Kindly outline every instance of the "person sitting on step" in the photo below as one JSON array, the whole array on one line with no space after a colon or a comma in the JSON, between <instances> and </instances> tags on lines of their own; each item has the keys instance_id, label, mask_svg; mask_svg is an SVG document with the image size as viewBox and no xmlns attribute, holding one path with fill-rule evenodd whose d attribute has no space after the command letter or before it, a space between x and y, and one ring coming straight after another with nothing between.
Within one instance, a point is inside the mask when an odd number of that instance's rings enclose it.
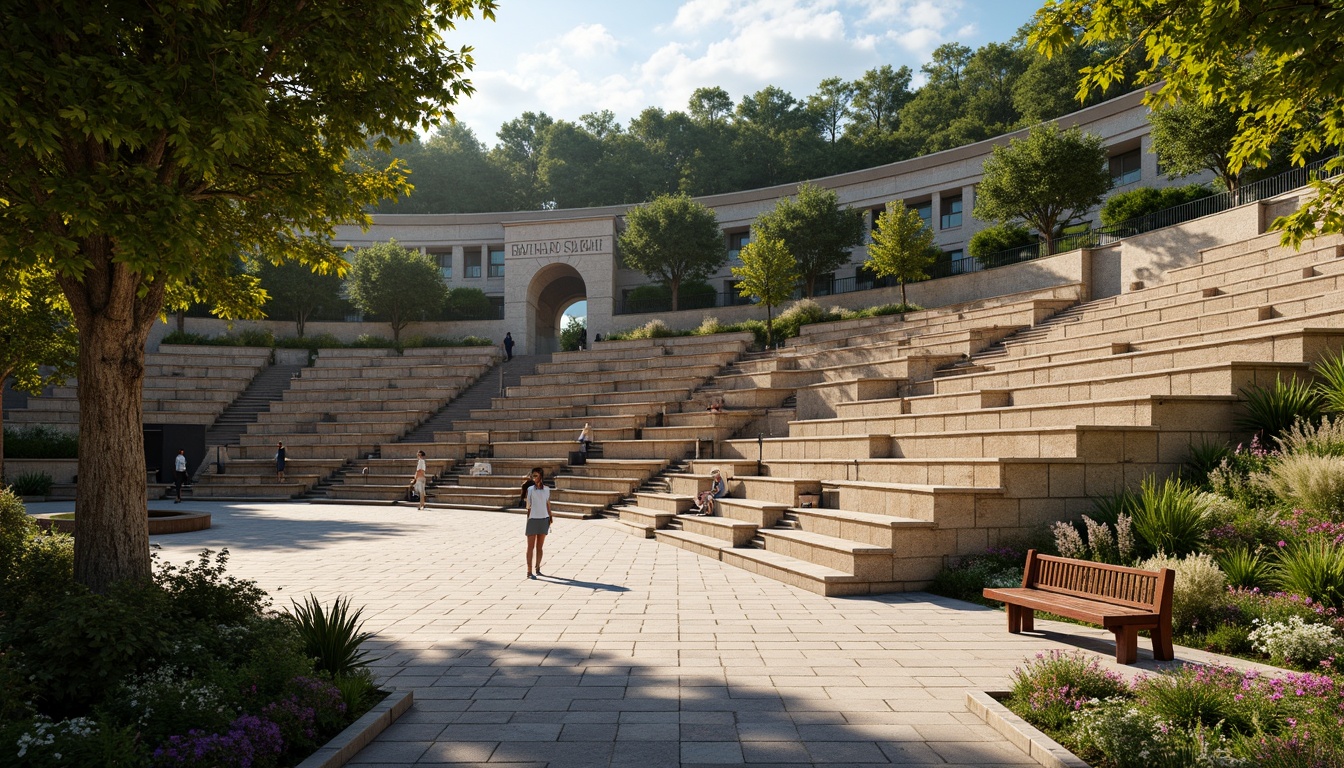
<instances>
[{"instance_id":1,"label":"person sitting on step","mask_svg":"<svg viewBox=\"0 0 1344 768\"><path fill-rule=\"evenodd\" d=\"M709 490L700 492L697 497L695 509L700 516L711 516L715 514L716 500L727 495L726 483L718 468L712 468L711 473L711 485Z\"/></svg>"}]
</instances>

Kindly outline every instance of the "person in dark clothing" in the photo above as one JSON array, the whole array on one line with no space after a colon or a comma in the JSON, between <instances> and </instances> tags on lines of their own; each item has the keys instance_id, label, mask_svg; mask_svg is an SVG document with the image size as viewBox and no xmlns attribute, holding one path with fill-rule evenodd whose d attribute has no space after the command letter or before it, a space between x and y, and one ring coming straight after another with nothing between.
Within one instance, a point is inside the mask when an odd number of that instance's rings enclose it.
<instances>
[{"instance_id":1,"label":"person in dark clothing","mask_svg":"<svg viewBox=\"0 0 1344 768\"><path fill-rule=\"evenodd\" d=\"M579 348L582 350L587 349L588 344L586 326L580 330Z\"/></svg>"},{"instance_id":2,"label":"person in dark clothing","mask_svg":"<svg viewBox=\"0 0 1344 768\"><path fill-rule=\"evenodd\" d=\"M506 332L506 335L503 341L503 347L506 354L506 361L511 361L513 357L513 351L515 343L511 336L511 332Z\"/></svg>"}]
</instances>

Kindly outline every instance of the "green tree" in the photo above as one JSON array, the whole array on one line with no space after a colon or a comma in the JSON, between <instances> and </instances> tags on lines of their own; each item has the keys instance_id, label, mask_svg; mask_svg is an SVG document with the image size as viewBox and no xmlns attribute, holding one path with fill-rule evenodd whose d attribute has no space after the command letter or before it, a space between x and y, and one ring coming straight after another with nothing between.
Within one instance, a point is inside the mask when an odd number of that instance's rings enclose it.
<instances>
[{"instance_id":1,"label":"green tree","mask_svg":"<svg viewBox=\"0 0 1344 768\"><path fill-rule=\"evenodd\" d=\"M713 211L684 194L660 196L647 204L631 208L626 215L626 227L619 237L618 243L621 257L626 265L643 273L650 278L666 284L671 292L672 309L677 311L681 284L688 281L703 280L723 266L726 261L726 243Z\"/></svg>"},{"instance_id":2,"label":"green tree","mask_svg":"<svg viewBox=\"0 0 1344 768\"><path fill-rule=\"evenodd\" d=\"M447 291L436 264L429 256L400 246L394 241L378 243L357 253L349 271L346 284L350 301L363 313L374 315L390 324L394 343L399 345L401 331L410 323L426 319L442 308L447 297Z\"/></svg>"},{"instance_id":3,"label":"green tree","mask_svg":"<svg viewBox=\"0 0 1344 768\"><path fill-rule=\"evenodd\" d=\"M761 236L782 241L787 249L798 261L798 268L807 298L814 297L817 277L832 272L849 261L851 248L863 243L863 212L850 208L842 208L834 191L805 183L799 186L796 197L780 199L773 210L759 216L753 225L753 230Z\"/></svg>"},{"instance_id":4,"label":"green tree","mask_svg":"<svg viewBox=\"0 0 1344 768\"><path fill-rule=\"evenodd\" d=\"M853 91L852 108L854 119L854 129L858 132L870 130L880 133L888 133L897 129L897 119L900 111L913 95L909 89L912 78L912 71L905 65L896 70L889 64L869 70L851 86Z\"/></svg>"},{"instance_id":5,"label":"green tree","mask_svg":"<svg viewBox=\"0 0 1344 768\"><path fill-rule=\"evenodd\" d=\"M13 0L0 5L0 273L51 271L69 302L79 332L80 476L77 497L75 576L99 592L117 581L150 579L141 405L146 337L165 308L199 295L223 313L257 312L261 297L251 277L234 271L236 253L333 266L335 257L325 245L337 223L367 223L366 207L407 190L400 168L346 167L347 158L371 136L407 141L472 89L464 74L472 65L469 49L449 50L443 39L458 19L477 12L493 18L494 0L425 0L395 4L206 4L62 3Z\"/></svg>"},{"instance_id":6,"label":"green tree","mask_svg":"<svg viewBox=\"0 0 1344 768\"><path fill-rule=\"evenodd\" d=\"M1337 3L1324 0L1294 3L1253 0L1231 3L1214 0L1055 0L1038 11L1030 39L1046 55L1055 55L1080 38L1084 44L1117 43L1116 54L1081 73L1080 96L1108 86L1123 76L1125 54L1144 43L1140 82L1163 84L1147 97L1153 106L1176 103L1209 105L1228 110L1245 109L1232 144L1230 172L1267 164L1280 143L1291 142L1290 161L1300 166L1322 153L1333 154L1326 171L1344 170L1344 99L1344 58L1339 57L1339 41L1344 38L1344 20ZM1344 231L1344 187L1337 178L1314 181L1316 196L1293 214L1273 222L1287 244L1299 245L1305 238ZM1252 78L1238 76L1252 52L1259 69Z\"/></svg>"},{"instance_id":7,"label":"green tree","mask_svg":"<svg viewBox=\"0 0 1344 768\"><path fill-rule=\"evenodd\" d=\"M579 349L586 330L586 322L574 316L566 316L565 325L561 330L559 342L561 351L574 351Z\"/></svg>"},{"instance_id":8,"label":"green tree","mask_svg":"<svg viewBox=\"0 0 1344 768\"><path fill-rule=\"evenodd\" d=\"M926 271L939 253L933 245L934 234L915 210L906 208L900 201L890 201L875 223L872 235L872 241L867 247L866 268L879 277L893 277L901 284L902 304L908 304L906 293L906 283L928 279Z\"/></svg>"},{"instance_id":9,"label":"green tree","mask_svg":"<svg viewBox=\"0 0 1344 768\"><path fill-rule=\"evenodd\" d=\"M528 112L502 125L497 134L499 142L490 152L489 157L492 163L506 172L511 180L511 188L515 195L512 205L512 210L527 210L540 208L547 202L542 187L540 175L541 154L547 133L555 121L544 113Z\"/></svg>"},{"instance_id":10,"label":"green tree","mask_svg":"<svg viewBox=\"0 0 1344 768\"><path fill-rule=\"evenodd\" d=\"M480 288L458 287L447 291L444 309L444 317L449 320L479 320L495 318L496 314L490 299Z\"/></svg>"},{"instance_id":11,"label":"green tree","mask_svg":"<svg viewBox=\"0 0 1344 768\"><path fill-rule=\"evenodd\" d=\"M767 308L766 347L773 346L773 308L787 300L792 296L800 276L796 260L782 240L762 235L741 250L742 266L730 268L738 282L737 286L740 297L753 298Z\"/></svg>"},{"instance_id":12,"label":"green tree","mask_svg":"<svg viewBox=\"0 0 1344 768\"><path fill-rule=\"evenodd\" d=\"M976 194L975 216L982 220L1004 223L1020 219L1035 228L1044 240L1047 254L1051 253L1058 230L1072 220L1080 218L1091 208L1098 205L1111 184L1105 148L1100 137L1083 133L1076 127L1062 131L1055 123L1034 126L1026 138L1012 140L1007 146L996 146L983 168L983 177Z\"/></svg>"},{"instance_id":13,"label":"green tree","mask_svg":"<svg viewBox=\"0 0 1344 768\"><path fill-rule=\"evenodd\" d=\"M77 334L67 301L49 274L9 271L0 282L0 389L7 383L17 390L36 396L47 386L63 384L74 372L77 355ZM3 410L0 408L0 479L4 478Z\"/></svg>"},{"instance_id":14,"label":"green tree","mask_svg":"<svg viewBox=\"0 0 1344 768\"><path fill-rule=\"evenodd\" d=\"M695 90L690 98L688 107L691 117L697 121L708 124L721 124L728 121L733 113L733 105L731 97L726 90L720 87L702 87Z\"/></svg>"},{"instance_id":15,"label":"green tree","mask_svg":"<svg viewBox=\"0 0 1344 768\"><path fill-rule=\"evenodd\" d=\"M829 144L834 145L842 135L845 122L851 115L850 107L855 95L855 84L847 82L838 77L829 77L820 82L817 93L809 97L807 101L808 108L813 112L821 128L823 136Z\"/></svg>"},{"instance_id":16,"label":"green tree","mask_svg":"<svg viewBox=\"0 0 1344 768\"><path fill-rule=\"evenodd\" d=\"M269 296L264 308L271 317L286 317L294 320L298 337L304 337L306 323L312 315L338 307L343 300L340 294L343 282L341 276L327 264L319 265L319 269L326 267L326 272L315 272L313 268L293 261L276 264L264 259L256 262L256 273L262 288Z\"/></svg>"},{"instance_id":17,"label":"green tree","mask_svg":"<svg viewBox=\"0 0 1344 768\"><path fill-rule=\"evenodd\" d=\"M1238 113L1222 106L1193 103L1184 103L1163 107L1150 112L1149 119L1154 152L1161 158L1168 177L1178 178L1206 170L1211 171L1220 184L1229 192L1236 196L1241 183L1241 172L1233 170L1231 152L1240 118Z\"/></svg>"}]
</instances>

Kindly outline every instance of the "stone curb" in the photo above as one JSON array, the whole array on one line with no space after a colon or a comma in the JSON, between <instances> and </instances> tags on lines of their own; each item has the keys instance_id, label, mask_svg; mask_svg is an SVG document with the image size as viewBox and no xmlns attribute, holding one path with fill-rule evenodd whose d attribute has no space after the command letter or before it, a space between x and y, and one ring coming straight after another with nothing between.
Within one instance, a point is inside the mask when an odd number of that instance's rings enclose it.
<instances>
[{"instance_id":1,"label":"stone curb","mask_svg":"<svg viewBox=\"0 0 1344 768\"><path fill-rule=\"evenodd\" d=\"M1048 768L1090 768L1087 763L1009 710L995 698L997 692L967 691L965 703L967 710L979 717L1039 764Z\"/></svg>"},{"instance_id":2,"label":"stone curb","mask_svg":"<svg viewBox=\"0 0 1344 768\"><path fill-rule=\"evenodd\" d=\"M326 744L299 764L296 768L339 768L344 765L411 707L413 703L413 690L402 692L393 692Z\"/></svg>"}]
</instances>

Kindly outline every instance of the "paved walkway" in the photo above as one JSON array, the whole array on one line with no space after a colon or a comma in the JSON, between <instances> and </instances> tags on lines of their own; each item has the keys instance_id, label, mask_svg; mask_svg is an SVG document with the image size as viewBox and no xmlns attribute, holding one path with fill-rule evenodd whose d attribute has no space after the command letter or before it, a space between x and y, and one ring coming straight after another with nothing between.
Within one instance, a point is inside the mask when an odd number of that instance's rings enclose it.
<instances>
[{"instance_id":1,"label":"paved walkway","mask_svg":"<svg viewBox=\"0 0 1344 768\"><path fill-rule=\"evenodd\" d=\"M963 708L965 690L1003 690L1015 665L1040 650L1084 647L1113 662L1113 648L1079 627L1060 634L1009 636L1002 613L921 593L867 598L823 598L651 540L636 539L607 522L558 520L548 540L542 580L525 580L523 518L499 513L333 505L194 502L183 506L213 512L212 530L154 538L168 560L182 561L205 547L231 549L230 573L258 580L281 606L312 591L325 602L343 593L365 608L368 629L377 631L377 669L389 687L415 690L415 707L355 758L358 765L629 766L636 768L733 764L1014 766L1034 764Z\"/></svg>"}]
</instances>

